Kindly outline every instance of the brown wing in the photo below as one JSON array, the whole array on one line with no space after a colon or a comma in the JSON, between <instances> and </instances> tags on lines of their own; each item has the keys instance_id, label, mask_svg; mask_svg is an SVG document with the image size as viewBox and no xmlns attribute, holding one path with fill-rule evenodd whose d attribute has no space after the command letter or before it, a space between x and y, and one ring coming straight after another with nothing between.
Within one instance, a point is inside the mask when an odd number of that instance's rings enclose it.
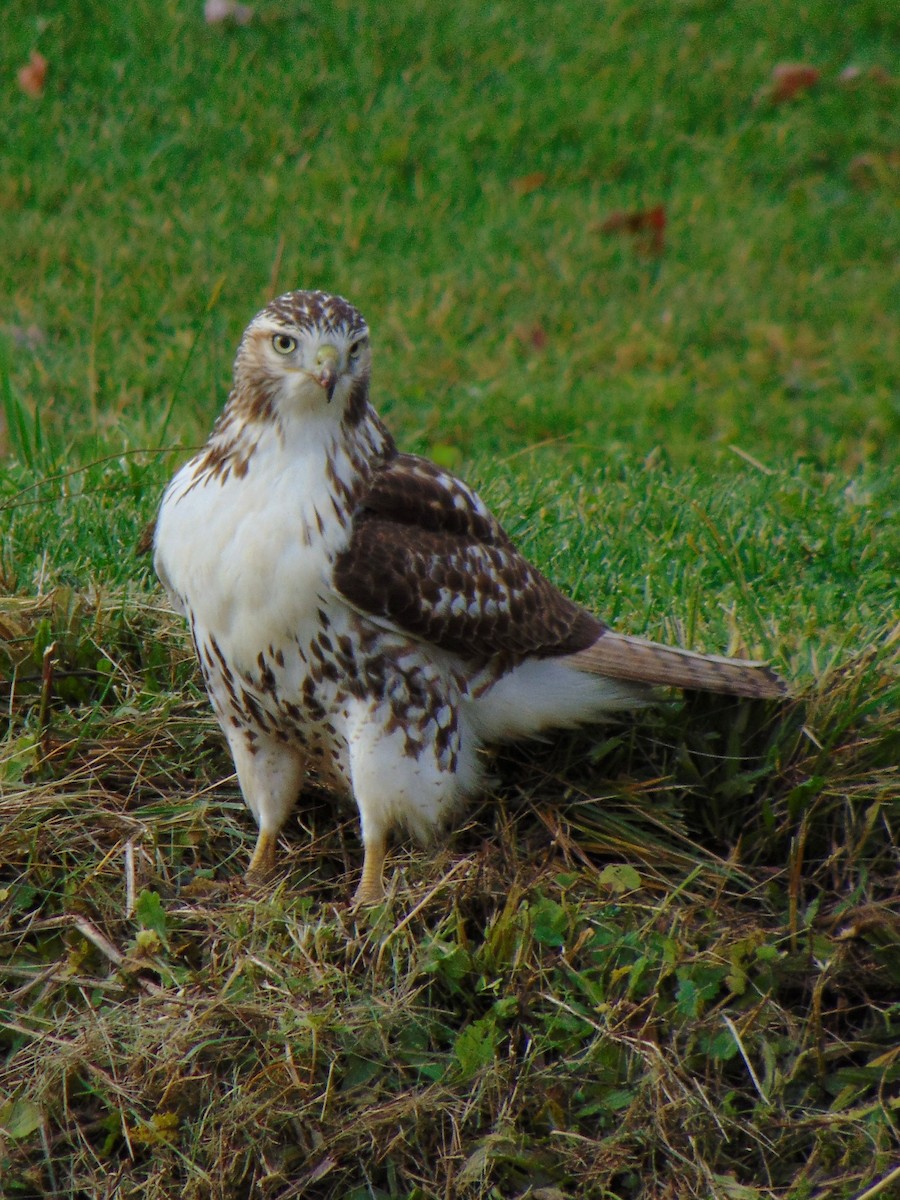
<instances>
[{"instance_id":1,"label":"brown wing","mask_svg":"<svg viewBox=\"0 0 900 1200\"><path fill-rule=\"evenodd\" d=\"M334 581L337 590L358 609L388 621L417 638L471 660L484 660L500 655L514 659L535 655L545 657L577 652L592 644L605 627L594 616L564 596L518 552L505 532L474 491L427 460L409 455L397 455L376 473L355 514L350 544L335 562Z\"/></svg>"}]
</instances>

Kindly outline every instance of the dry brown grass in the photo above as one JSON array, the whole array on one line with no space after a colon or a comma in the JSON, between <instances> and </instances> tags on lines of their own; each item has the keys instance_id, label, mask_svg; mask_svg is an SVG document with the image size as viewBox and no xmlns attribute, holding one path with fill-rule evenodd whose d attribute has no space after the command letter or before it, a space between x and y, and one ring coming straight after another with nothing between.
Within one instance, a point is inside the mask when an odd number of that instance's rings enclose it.
<instances>
[{"instance_id":1,"label":"dry brown grass","mask_svg":"<svg viewBox=\"0 0 900 1200\"><path fill-rule=\"evenodd\" d=\"M0 798L3 1015L3 1197L471 1197L741 1198L885 1196L897 1153L897 1002L900 968L895 856L896 774L890 751L890 645L832 674L814 695L780 709L745 704L722 711L703 701L528 754L510 751L498 761L496 795L435 855L398 847L391 901L382 911L355 916L346 904L360 856L354 821L336 816L325 796L307 797L283 844L284 879L267 895L249 894L238 880L254 834L182 649L142 665L136 647L157 644L170 618L132 608L109 679L82 676L82 703L42 705L34 629L63 612L59 597L6 608L7 651L19 664ZM70 599L56 641L78 657L86 642L122 629L112 601L80 605Z\"/></svg>"}]
</instances>

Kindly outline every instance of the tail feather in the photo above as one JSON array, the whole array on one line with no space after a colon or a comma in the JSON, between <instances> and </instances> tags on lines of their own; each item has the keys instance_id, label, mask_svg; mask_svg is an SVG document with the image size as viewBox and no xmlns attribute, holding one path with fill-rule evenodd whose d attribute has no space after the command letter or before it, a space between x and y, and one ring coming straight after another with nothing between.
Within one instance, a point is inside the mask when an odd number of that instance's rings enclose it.
<instances>
[{"instance_id":1,"label":"tail feather","mask_svg":"<svg viewBox=\"0 0 900 1200\"><path fill-rule=\"evenodd\" d=\"M580 670L614 679L679 687L754 698L772 698L784 695L787 689L783 680L764 663L703 654L675 647L666 646L644 639L605 630L593 644L567 659Z\"/></svg>"}]
</instances>

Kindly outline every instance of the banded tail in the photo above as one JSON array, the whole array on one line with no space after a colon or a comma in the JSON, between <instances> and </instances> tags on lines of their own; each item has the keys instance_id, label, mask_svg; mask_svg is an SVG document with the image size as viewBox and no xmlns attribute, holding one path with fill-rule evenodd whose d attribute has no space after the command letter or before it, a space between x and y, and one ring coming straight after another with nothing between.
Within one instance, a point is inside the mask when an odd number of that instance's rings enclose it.
<instances>
[{"instance_id":1,"label":"banded tail","mask_svg":"<svg viewBox=\"0 0 900 1200\"><path fill-rule=\"evenodd\" d=\"M640 638L605 630L591 646L570 656L569 661L581 671L614 679L677 687L752 698L773 698L785 695L788 690L783 680L765 663L704 654L664 645Z\"/></svg>"}]
</instances>

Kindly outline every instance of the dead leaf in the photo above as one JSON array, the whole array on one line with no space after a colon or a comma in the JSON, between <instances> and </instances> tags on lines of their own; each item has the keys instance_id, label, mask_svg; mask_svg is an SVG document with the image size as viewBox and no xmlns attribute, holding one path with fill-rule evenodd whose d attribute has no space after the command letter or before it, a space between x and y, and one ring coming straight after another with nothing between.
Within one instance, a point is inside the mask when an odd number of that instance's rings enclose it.
<instances>
[{"instance_id":1,"label":"dead leaf","mask_svg":"<svg viewBox=\"0 0 900 1200\"><path fill-rule=\"evenodd\" d=\"M516 339L524 346L529 346L537 351L543 350L547 343L547 333L540 324L534 324L521 324L516 326L514 332Z\"/></svg>"},{"instance_id":2,"label":"dead leaf","mask_svg":"<svg viewBox=\"0 0 900 1200\"><path fill-rule=\"evenodd\" d=\"M524 196L530 194L539 189L547 182L547 175L545 172L535 171L513 180L511 185L513 190L517 195Z\"/></svg>"},{"instance_id":3,"label":"dead leaf","mask_svg":"<svg viewBox=\"0 0 900 1200\"><path fill-rule=\"evenodd\" d=\"M19 69L17 73L18 82L22 91L34 98L41 98L44 93L48 64L46 59L39 51L31 51L29 63Z\"/></svg>"},{"instance_id":4,"label":"dead leaf","mask_svg":"<svg viewBox=\"0 0 900 1200\"><path fill-rule=\"evenodd\" d=\"M664 238L666 223L666 214L664 205L657 205L648 209L627 211L615 211L599 224L599 231L605 234L626 233L639 236L641 248L646 252L656 256L664 251Z\"/></svg>"},{"instance_id":5,"label":"dead leaf","mask_svg":"<svg viewBox=\"0 0 900 1200\"><path fill-rule=\"evenodd\" d=\"M773 68L769 99L774 103L786 102L817 84L821 74L819 69L807 64L779 63Z\"/></svg>"},{"instance_id":6,"label":"dead leaf","mask_svg":"<svg viewBox=\"0 0 900 1200\"><path fill-rule=\"evenodd\" d=\"M254 10L249 6L239 3L235 0L206 0L204 7L204 18L207 24L215 24L230 21L238 25L248 25L254 14Z\"/></svg>"}]
</instances>

